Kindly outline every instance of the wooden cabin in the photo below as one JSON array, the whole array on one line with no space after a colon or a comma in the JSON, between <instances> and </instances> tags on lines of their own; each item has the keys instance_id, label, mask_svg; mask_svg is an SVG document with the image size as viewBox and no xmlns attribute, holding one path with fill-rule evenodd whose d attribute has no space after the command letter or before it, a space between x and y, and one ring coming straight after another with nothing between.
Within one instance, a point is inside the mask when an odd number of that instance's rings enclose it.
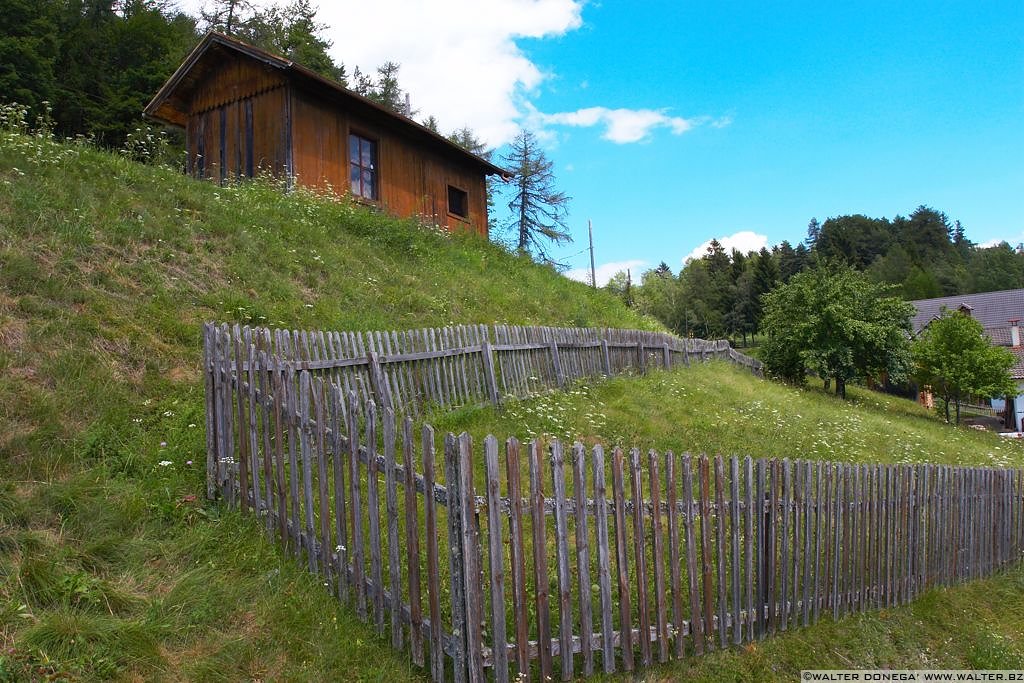
<instances>
[{"instance_id":1,"label":"wooden cabin","mask_svg":"<svg viewBox=\"0 0 1024 683\"><path fill-rule=\"evenodd\" d=\"M222 183L265 172L316 188L331 189L401 217L421 216L450 230L468 229L487 237L486 176L503 170L417 123L295 63L213 31L204 38L145 108L145 117L185 129L187 154L186 171L195 177L212 179Z\"/></svg>"}]
</instances>

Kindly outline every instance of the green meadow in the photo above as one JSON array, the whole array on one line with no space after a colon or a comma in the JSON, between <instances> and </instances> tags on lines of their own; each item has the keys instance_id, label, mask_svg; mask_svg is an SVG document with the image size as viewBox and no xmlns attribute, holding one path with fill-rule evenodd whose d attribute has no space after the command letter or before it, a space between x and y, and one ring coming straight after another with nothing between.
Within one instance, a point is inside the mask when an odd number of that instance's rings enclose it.
<instances>
[{"instance_id":1,"label":"green meadow","mask_svg":"<svg viewBox=\"0 0 1024 683\"><path fill-rule=\"evenodd\" d=\"M0 129L0 681L43 680L271 681L424 679L424 674L327 595L315 577L264 539L258 522L204 499L205 451L200 325L207 320L296 328L396 329L465 322L658 328L610 297L477 238L447 234L307 192L282 193L271 181L224 187L188 179L174 169L140 165L90 146ZM544 435L681 451L819 458L867 462L936 462L1019 466L1024 450L988 434L948 427L910 402L856 390L845 404L817 391L777 386L717 363L639 378L620 378L508 403L502 411L479 407L431 417L437 429L527 437ZM1024 662L1024 570L1018 568L987 580L928 593L913 605L823 623L739 650L729 650L641 673L643 680L793 680L802 667L1005 667Z\"/></svg>"}]
</instances>

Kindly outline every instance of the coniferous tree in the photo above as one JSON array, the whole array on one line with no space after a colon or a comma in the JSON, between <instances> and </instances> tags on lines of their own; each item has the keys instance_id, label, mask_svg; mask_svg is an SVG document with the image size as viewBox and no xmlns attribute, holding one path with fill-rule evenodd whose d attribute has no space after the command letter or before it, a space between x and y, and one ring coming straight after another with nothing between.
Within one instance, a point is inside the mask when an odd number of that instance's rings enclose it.
<instances>
[{"instance_id":1,"label":"coniferous tree","mask_svg":"<svg viewBox=\"0 0 1024 683\"><path fill-rule=\"evenodd\" d=\"M515 242L519 252L532 254L540 262L560 266L551 256L549 246L571 241L566 222L570 197L556 189L553 164L544 153L534 134L527 130L522 130L511 143L509 154L503 159L513 179L512 197L507 205L511 213L511 226L515 234Z\"/></svg>"},{"instance_id":2,"label":"coniferous tree","mask_svg":"<svg viewBox=\"0 0 1024 683\"><path fill-rule=\"evenodd\" d=\"M347 86L347 75L344 65L335 63L328 53L333 43L322 36L328 26L316 20L317 9L307 0L293 0L286 5L271 5L253 12L239 21L234 33L240 39L292 60L301 65Z\"/></svg>"},{"instance_id":3,"label":"coniferous tree","mask_svg":"<svg viewBox=\"0 0 1024 683\"><path fill-rule=\"evenodd\" d=\"M398 79L398 74L402 65L396 62L388 61L378 67L375 76L362 72L357 66L353 73L353 90L359 94L370 99L395 112L411 118L417 114L418 110L412 109L407 100L406 92L401 86Z\"/></svg>"},{"instance_id":4,"label":"coniferous tree","mask_svg":"<svg viewBox=\"0 0 1024 683\"><path fill-rule=\"evenodd\" d=\"M253 3L249 0L213 0L199 11L200 17L206 30L212 30L232 36L253 10Z\"/></svg>"}]
</instances>

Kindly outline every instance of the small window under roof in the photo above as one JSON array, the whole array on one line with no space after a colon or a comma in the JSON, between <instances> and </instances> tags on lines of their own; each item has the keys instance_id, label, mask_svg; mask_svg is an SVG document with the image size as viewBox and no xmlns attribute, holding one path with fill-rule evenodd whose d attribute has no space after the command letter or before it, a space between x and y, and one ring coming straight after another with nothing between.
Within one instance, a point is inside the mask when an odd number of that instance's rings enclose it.
<instances>
[{"instance_id":1,"label":"small window under roof","mask_svg":"<svg viewBox=\"0 0 1024 683\"><path fill-rule=\"evenodd\" d=\"M453 215L463 218L468 218L469 209L468 208L468 193L456 187L448 185L448 212Z\"/></svg>"}]
</instances>

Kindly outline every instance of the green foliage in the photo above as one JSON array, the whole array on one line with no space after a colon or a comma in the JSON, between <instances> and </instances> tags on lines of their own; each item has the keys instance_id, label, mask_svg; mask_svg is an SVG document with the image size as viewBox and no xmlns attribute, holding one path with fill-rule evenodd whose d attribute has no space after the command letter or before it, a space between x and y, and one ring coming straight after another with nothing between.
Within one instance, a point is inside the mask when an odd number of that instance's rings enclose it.
<instances>
[{"instance_id":1,"label":"green foliage","mask_svg":"<svg viewBox=\"0 0 1024 683\"><path fill-rule=\"evenodd\" d=\"M273 4L253 11L251 15L238 18L232 32L235 37L292 60L326 77L347 85L347 74L343 64L336 64L327 52L333 43L322 36L327 25L316 20L317 8L307 0L293 0L285 5Z\"/></svg>"},{"instance_id":2,"label":"green foliage","mask_svg":"<svg viewBox=\"0 0 1024 683\"><path fill-rule=\"evenodd\" d=\"M400 63L388 61L378 67L375 76L363 72L357 67L353 73L353 90L359 94L370 99L395 112L411 118L416 115L417 111L407 106L406 95L398 80L398 74L400 70Z\"/></svg>"},{"instance_id":3,"label":"green foliage","mask_svg":"<svg viewBox=\"0 0 1024 683\"><path fill-rule=\"evenodd\" d=\"M947 311L924 329L912 347L915 380L922 385L929 385L943 401L945 417L949 422L949 402L956 405L956 421L959 422L961 403L970 396L994 397L1016 394L1016 388L1009 371L1016 361L1016 357L1009 349L995 346L984 335L981 323L959 311Z\"/></svg>"},{"instance_id":4,"label":"green foliage","mask_svg":"<svg viewBox=\"0 0 1024 683\"><path fill-rule=\"evenodd\" d=\"M981 249L967 238L965 227L958 221L951 223L945 213L921 205L907 217L873 218L857 214L829 218L822 224L813 218L808 227L807 244L791 245L788 241L756 253L729 253L714 239L704 255L687 263L679 276L679 293L674 298L683 310L658 309L658 319L681 335L691 331L700 336L742 338L763 332L761 295L818 263L845 266L866 273L872 281L896 286L904 299L910 300L969 293L1024 288L1024 243L1015 249L1006 243ZM645 298L638 288L637 300Z\"/></svg>"},{"instance_id":5,"label":"green foliage","mask_svg":"<svg viewBox=\"0 0 1024 683\"><path fill-rule=\"evenodd\" d=\"M53 109L57 132L68 137L78 134L89 135L112 147L120 147L129 133L140 125L142 109L179 64L196 40L195 21L183 13L167 10L157 3L140 0L118 3L108 0L97 2L68 0L56 3L52 28L59 37L60 49L54 68L60 76L54 87Z\"/></svg>"},{"instance_id":6,"label":"green foliage","mask_svg":"<svg viewBox=\"0 0 1024 683\"><path fill-rule=\"evenodd\" d=\"M762 328L769 337L761 353L770 373L794 382L802 383L806 368L812 370L825 380L835 380L837 395L845 395L846 382L855 378L865 379L886 374L895 382L904 379L909 366L909 345L907 339L913 307L889 295L891 288L870 282L864 275L852 270L819 268L799 274L764 297L765 315Z\"/></svg>"},{"instance_id":7,"label":"green foliage","mask_svg":"<svg viewBox=\"0 0 1024 683\"><path fill-rule=\"evenodd\" d=\"M0 109L0 328L0 481L0 503L0 624L6 643L0 658L0 682L53 674L55 679L222 680L405 680L419 676L404 656L324 594L317 580L263 539L259 525L203 500L205 444L200 324L210 319L298 328L353 329L408 329L462 322L637 327L656 327L610 295L574 282L474 235L440 232L383 215L337 197L300 189L284 194L275 182L263 179L226 187L194 180L160 164L141 164L86 143L62 143L33 128L24 107Z\"/></svg>"}]
</instances>

